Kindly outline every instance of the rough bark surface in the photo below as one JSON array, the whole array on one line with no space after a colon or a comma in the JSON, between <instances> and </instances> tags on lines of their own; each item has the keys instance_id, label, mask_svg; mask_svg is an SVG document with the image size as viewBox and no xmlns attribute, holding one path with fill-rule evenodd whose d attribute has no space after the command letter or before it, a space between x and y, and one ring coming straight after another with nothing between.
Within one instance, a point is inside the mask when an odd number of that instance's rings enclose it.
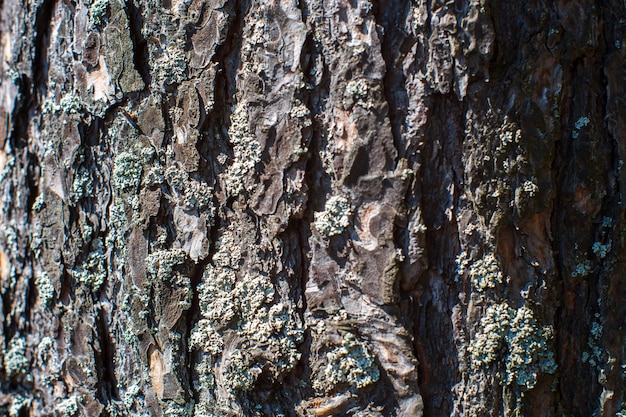
<instances>
[{"instance_id":1,"label":"rough bark surface","mask_svg":"<svg viewBox=\"0 0 626 417\"><path fill-rule=\"evenodd\" d=\"M0 414L11 416L502 416L626 416L624 370L626 366L626 218L622 195L626 182L625 5L623 1L369 0L6 0L0 3L0 159L2 199L0 203Z\"/></svg>"}]
</instances>

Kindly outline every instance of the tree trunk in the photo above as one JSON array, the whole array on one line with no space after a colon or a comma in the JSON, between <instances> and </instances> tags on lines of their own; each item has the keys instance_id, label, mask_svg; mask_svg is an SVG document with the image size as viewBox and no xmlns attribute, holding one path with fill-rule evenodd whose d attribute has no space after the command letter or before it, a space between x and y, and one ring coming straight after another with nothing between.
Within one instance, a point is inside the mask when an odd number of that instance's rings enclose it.
<instances>
[{"instance_id":1,"label":"tree trunk","mask_svg":"<svg viewBox=\"0 0 626 417\"><path fill-rule=\"evenodd\" d=\"M17 416L603 416L626 415L626 218L622 196L626 181L626 133L625 76L626 6L623 1L353 0L6 0L1 4L0 165L1 170L0 239L0 415Z\"/></svg>"}]
</instances>

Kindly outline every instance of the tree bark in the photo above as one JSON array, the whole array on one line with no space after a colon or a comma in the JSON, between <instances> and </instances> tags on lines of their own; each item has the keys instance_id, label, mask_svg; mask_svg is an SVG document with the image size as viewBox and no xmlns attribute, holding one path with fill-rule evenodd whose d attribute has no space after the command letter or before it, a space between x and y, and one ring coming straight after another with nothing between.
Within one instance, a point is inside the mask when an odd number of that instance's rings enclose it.
<instances>
[{"instance_id":1,"label":"tree bark","mask_svg":"<svg viewBox=\"0 0 626 417\"><path fill-rule=\"evenodd\" d=\"M622 199L626 148L625 70L626 6L623 1L369 0L6 0L1 3L0 202L0 415L23 416L625 416L626 218Z\"/></svg>"}]
</instances>

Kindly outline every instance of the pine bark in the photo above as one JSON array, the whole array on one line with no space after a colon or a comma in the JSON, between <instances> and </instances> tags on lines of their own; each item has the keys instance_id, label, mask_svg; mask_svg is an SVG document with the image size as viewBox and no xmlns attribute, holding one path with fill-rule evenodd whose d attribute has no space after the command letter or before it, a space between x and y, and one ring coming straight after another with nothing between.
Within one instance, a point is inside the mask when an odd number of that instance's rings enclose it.
<instances>
[{"instance_id":1,"label":"pine bark","mask_svg":"<svg viewBox=\"0 0 626 417\"><path fill-rule=\"evenodd\" d=\"M0 172L0 415L17 416L603 416L626 415L626 279L626 219L623 200L626 148L625 70L626 6L623 1L371 0L6 0L0 4Z\"/></svg>"}]
</instances>

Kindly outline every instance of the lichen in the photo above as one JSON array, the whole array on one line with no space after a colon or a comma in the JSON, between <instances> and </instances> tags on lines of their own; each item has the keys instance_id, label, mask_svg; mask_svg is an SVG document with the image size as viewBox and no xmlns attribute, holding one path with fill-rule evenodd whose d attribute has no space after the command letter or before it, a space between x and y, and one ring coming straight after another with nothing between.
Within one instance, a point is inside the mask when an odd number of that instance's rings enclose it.
<instances>
[{"instance_id":1,"label":"lichen","mask_svg":"<svg viewBox=\"0 0 626 417\"><path fill-rule=\"evenodd\" d=\"M184 51L184 46L178 45L177 41L174 41L167 44L158 58L154 62L154 81L162 88L170 85L179 84L185 79L187 68L187 62Z\"/></svg>"},{"instance_id":2,"label":"lichen","mask_svg":"<svg viewBox=\"0 0 626 417\"><path fill-rule=\"evenodd\" d=\"M590 122L589 118L585 116L581 116L575 123L574 128L572 131L572 137L573 139L577 139L579 137L579 133L582 128L588 126Z\"/></svg>"},{"instance_id":3,"label":"lichen","mask_svg":"<svg viewBox=\"0 0 626 417\"><path fill-rule=\"evenodd\" d=\"M6 373L10 376L16 376L25 373L28 369L29 365L29 361L26 355L26 342L25 338L16 336L11 339L5 352L4 357L4 368Z\"/></svg>"},{"instance_id":4,"label":"lichen","mask_svg":"<svg viewBox=\"0 0 626 417\"><path fill-rule=\"evenodd\" d=\"M116 156L114 161L113 180L113 185L118 191L123 193L136 191L141 182L141 178L143 171L142 162L140 156L132 152L125 151Z\"/></svg>"},{"instance_id":5,"label":"lichen","mask_svg":"<svg viewBox=\"0 0 626 417\"><path fill-rule=\"evenodd\" d=\"M270 276L254 270L241 271L242 247L233 230L229 228L225 231L217 242L212 264L207 265L198 292L201 318L193 329L190 340L190 349L200 351L213 357L221 354L226 365L220 378L228 392L247 391L252 389L260 373L264 371L268 375L278 376L292 369L300 359L300 353L296 345L303 339L303 328L289 307L275 300L275 289ZM222 336L224 331L235 326L244 343L233 351L232 347L226 350ZM213 369L209 365L197 369L201 378L213 380Z\"/></svg>"},{"instance_id":6,"label":"lichen","mask_svg":"<svg viewBox=\"0 0 626 417\"><path fill-rule=\"evenodd\" d=\"M72 186L72 193L70 197L71 201L75 203L87 196L92 195L94 190L94 186L91 172L85 167L81 167L76 174L73 181Z\"/></svg>"},{"instance_id":7,"label":"lichen","mask_svg":"<svg viewBox=\"0 0 626 417\"><path fill-rule=\"evenodd\" d=\"M324 212L315 213L315 217L314 224L317 231L324 236L329 237L340 234L349 226L350 222L351 209L349 201L345 198L340 196L332 196L326 201Z\"/></svg>"},{"instance_id":8,"label":"lichen","mask_svg":"<svg viewBox=\"0 0 626 417\"><path fill-rule=\"evenodd\" d=\"M170 250L159 250L149 254L146 258L146 271L159 282L168 281L172 279L174 267L185 263L187 256L185 252L181 249L172 249Z\"/></svg>"},{"instance_id":9,"label":"lichen","mask_svg":"<svg viewBox=\"0 0 626 417\"><path fill-rule=\"evenodd\" d=\"M367 82L363 79L359 79L357 80L352 80L347 83L346 89L346 93L350 95L354 100L361 101L366 101L368 94L368 86Z\"/></svg>"},{"instance_id":10,"label":"lichen","mask_svg":"<svg viewBox=\"0 0 626 417\"><path fill-rule=\"evenodd\" d=\"M535 319L533 311L525 305L518 309L512 308L506 303L489 306L480 322L479 328L468 347L474 367L484 367L502 358L506 368L506 377L500 382L510 385L514 383L523 391L532 389L536 384L541 373L553 374L557 367L550 344L553 334L552 326L540 326Z\"/></svg>"},{"instance_id":11,"label":"lichen","mask_svg":"<svg viewBox=\"0 0 626 417\"><path fill-rule=\"evenodd\" d=\"M492 289L496 288L496 285L503 283L503 276L494 253L487 253L484 257L472 263L469 269L469 277L473 287L480 292L484 291L487 289Z\"/></svg>"},{"instance_id":12,"label":"lichen","mask_svg":"<svg viewBox=\"0 0 626 417\"><path fill-rule=\"evenodd\" d=\"M603 259L608 255L611 250L612 244L613 243L609 240L606 244L602 244L601 242L594 242L592 249L594 253L598 258Z\"/></svg>"},{"instance_id":13,"label":"lichen","mask_svg":"<svg viewBox=\"0 0 626 417\"><path fill-rule=\"evenodd\" d=\"M210 218L212 218L214 209L213 204L213 188L204 182L192 178L184 171L172 165L165 171L164 176L178 200L178 205L184 208L195 208L201 211L210 213Z\"/></svg>"},{"instance_id":14,"label":"lichen","mask_svg":"<svg viewBox=\"0 0 626 417\"><path fill-rule=\"evenodd\" d=\"M76 96L72 94L68 94L63 96L59 102L60 108L66 114L77 114L81 112L83 108L83 105L80 99Z\"/></svg>"},{"instance_id":15,"label":"lichen","mask_svg":"<svg viewBox=\"0 0 626 417\"><path fill-rule=\"evenodd\" d=\"M33 399L22 394L17 394L11 399L11 403L9 409L9 417L18 417L22 414L22 410L27 407L29 407Z\"/></svg>"},{"instance_id":16,"label":"lichen","mask_svg":"<svg viewBox=\"0 0 626 417\"><path fill-rule=\"evenodd\" d=\"M346 332L343 337L342 343L326 354L327 365L323 369L319 378L315 379L313 386L317 390L321 392L327 392L331 391L341 384L347 384L352 390L361 389L377 381L381 375L378 367L375 363L375 358L368 350L364 344L358 340L352 333Z\"/></svg>"},{"instance_id":17,"label":"lichen","mask_svg":"<svg viewBox=\"0 0 626 417\"><path fill-rule=\"evenodd\" d=\"M223 176L224 184L230 195L237 195L245 190L244 180L254 171L256 166L260 161L260 154L261 152L259 143L249 128L249 119L247 107L243 103L238 103L231 116L231 124L228 131L230 144L233 146L233 159Z\"/></svg>"},{"instance_id":18,"label":"lichen","mask_svg":"<svg viewBox=\"0 0 626 417\"><path fill-rule=\"evenodd\" d=\"M103 23L107 13L109 4L109 0L96 0L91 6L89 11L91 23L95 26Z\"/></svg>"},{"instance_id":19,"label":"lichen","mask_svg":"<svg viewBox=\"0 0 626 417\"><path fill-rule=\"evenodd\" d=\"M70 417L76 415L78 412L78 408L80 401L77 395L73 395L68 398L64 399L59 402L57 406L57 410L61 413L62 416L68 416Z\"/></svg>"},{"instance_id":20,"label":"lichen","mask_svg":"<svg viewBox=\"0 0 626 417\"><path fill-rule=\"evenodd\" d=\"M54 297L55 291L48 274L44 271L43 273L36 278L35 282L38 292L39 297L42 303L46 306Z\"/></svg>"},{"instance_id":21,"label":"lichen","mask_svg":"<svg viewBox=\"0 0 626 417\"><path fill-rule=\"evenodd\" d=\"M107 276L107 273L105 263L105 249L101 238L96 238L91 245L91 249L88 254L87 257L76 269L70 270L70 274L78 281L86 285L94 292L98 291L104 282Z\"/></svg>"}]
</instances>

